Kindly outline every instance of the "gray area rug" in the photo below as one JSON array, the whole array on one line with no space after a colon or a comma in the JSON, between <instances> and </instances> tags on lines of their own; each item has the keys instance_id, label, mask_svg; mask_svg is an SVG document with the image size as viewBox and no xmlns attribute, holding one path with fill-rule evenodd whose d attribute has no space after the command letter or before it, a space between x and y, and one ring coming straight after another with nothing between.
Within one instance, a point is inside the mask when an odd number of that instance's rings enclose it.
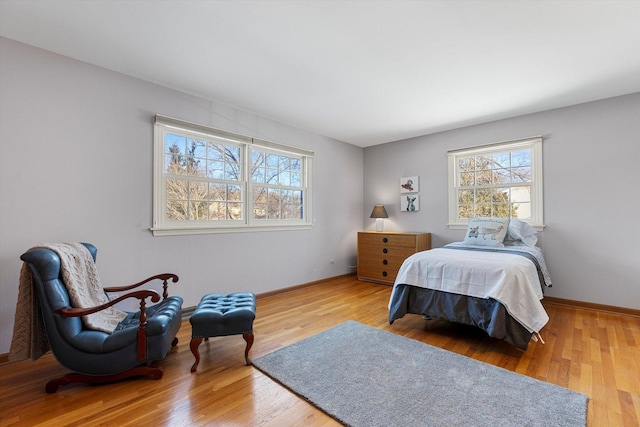
<instances>
[{"instance_id":1,"label":"gray area rug","mask_svg":"<svg viewBox=\"0 0 640 427\"><path fill-rule=\"evenodd\" d=\"M254 366L345 425L369 427L379 426L586 426L587 396L429 345L353 321L349 321L314 336L253 360Z\"/></svg>"}]
</instances>

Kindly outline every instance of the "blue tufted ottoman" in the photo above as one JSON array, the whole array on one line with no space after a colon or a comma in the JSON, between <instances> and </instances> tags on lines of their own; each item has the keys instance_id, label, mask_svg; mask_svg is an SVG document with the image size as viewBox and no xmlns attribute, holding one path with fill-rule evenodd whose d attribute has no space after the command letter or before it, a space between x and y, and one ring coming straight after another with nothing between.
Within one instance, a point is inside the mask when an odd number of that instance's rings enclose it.
<instances>
[{"instance_id":1,"label":"blue tufted ottoman","mask_svg":"<svg viewBox=\"0 0 640 427\"><path fill-rule=\"evenodd\" d=\"M208 294L203 297L190 318L190 322L192 326L192 338L190 344L190 348L195 358L195 362L191 368L191 372L196 372L200 357L198 348L202 341L210 337L242 334L246 342L245 361L248 366L251 362L248 357L248 353L254 341L253 328L256 306L254 293L233 293L228 295L218 294Z\"/></svg>"}]
</instances>

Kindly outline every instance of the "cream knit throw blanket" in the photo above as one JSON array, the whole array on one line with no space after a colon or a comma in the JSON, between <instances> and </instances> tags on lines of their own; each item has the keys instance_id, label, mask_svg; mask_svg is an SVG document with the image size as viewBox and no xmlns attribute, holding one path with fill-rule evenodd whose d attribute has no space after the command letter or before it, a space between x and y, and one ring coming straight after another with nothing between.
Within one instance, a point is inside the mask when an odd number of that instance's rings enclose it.
<instances>
[{"instance_id":1,"label":"cream knit throw blanket","mask_svg":"<svg viewBox=\"0 0 640 427\"><path fill-rule=\"evenodd\" d=\"M79 243L66 243L38 246L54 251L61 259L61 276L69 294L72 308L86 308L98 306L109 301L102 287L93 258L87 248ZM21 272L19 294L15 317L14 332L10 354L11 360L18 360L30 357L34 360L45 352L38 349L42 341L42 329L37 325L43 323L37 306L34 302L36 296L32 286L30 271L24 264ZM124 312L111 307L104 310L82 317L83 325L89 329L112 333L118 324L128 315Z\"/></svg>"}]
</instances>

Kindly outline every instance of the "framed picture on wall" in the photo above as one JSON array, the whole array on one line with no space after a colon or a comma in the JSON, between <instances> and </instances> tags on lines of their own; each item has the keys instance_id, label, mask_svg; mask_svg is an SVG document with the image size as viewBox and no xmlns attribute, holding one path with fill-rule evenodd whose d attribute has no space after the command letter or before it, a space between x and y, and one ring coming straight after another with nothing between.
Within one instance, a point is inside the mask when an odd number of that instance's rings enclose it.
<instances>
[{"instance_id":1,"label":"framed picture on wall","mask_svg":"<svg viewBox=\"0 0 640 427\"><path fill-rule=\"evenodd\" d=\"M411 177L405 177L401 178L400 183L400 193L410 193L419 192L419 176L413 176Z\"/></svg>"},{"instance_id":2,"label":"framed picture on wall","mask_svg":"<svg viewBox=\"0 0 640 427\"><path fill-rule=\"evenodd\" d=\"M419 211L420 206L419 201L419 194L408 194L400 197L400 203L401 211L406 212L412 212Z\"/></svg>"}]
</instances>

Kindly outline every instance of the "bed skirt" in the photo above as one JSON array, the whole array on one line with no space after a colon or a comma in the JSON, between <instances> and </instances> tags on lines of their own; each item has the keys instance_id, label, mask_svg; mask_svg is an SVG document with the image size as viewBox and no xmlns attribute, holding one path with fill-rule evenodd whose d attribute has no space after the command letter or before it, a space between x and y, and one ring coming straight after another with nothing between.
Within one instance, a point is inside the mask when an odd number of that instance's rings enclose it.
<instances>
[{"instance_id":1,"label":"bed skirt","mask_svg":"<svg viewBox=\"0 0 640 427\"><path fill-rule=\"evenodd\" d=\"M417 314L473 326L480 328L490 336L504 341L522 350L526 350L533 334L526 329L510 315L502 304L492 298L484 299L407 285L397 285L392 294L390 304L389 320L390 324L407 314Z\"/></svg>"}]
</instances>

